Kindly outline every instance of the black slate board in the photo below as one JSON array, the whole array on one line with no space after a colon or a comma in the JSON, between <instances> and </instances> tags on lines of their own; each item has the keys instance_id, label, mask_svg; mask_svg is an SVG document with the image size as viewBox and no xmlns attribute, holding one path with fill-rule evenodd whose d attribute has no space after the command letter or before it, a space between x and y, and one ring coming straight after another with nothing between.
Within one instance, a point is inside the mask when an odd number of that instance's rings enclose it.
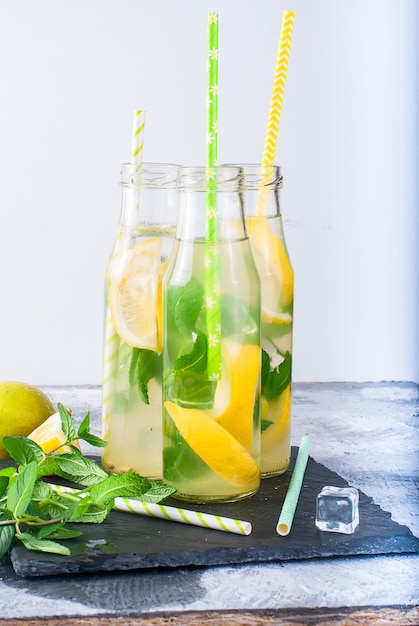
<instances>
[{"instance_id":1,"label":"black slate board","mask_svg":"<svg viewBox=\"0 0 419 626\"><path fill-rule=\"evenodd\" d=\"M28 551L20 545L13 546L10 555L16 575L27 577L106 571L120 571L160 567L203 566L295 560L341 556L415 553L419 552L419 541L406 526L402 526L391 520L391 515L373 503L371 498L359 491L360 524L352 535L320 532L314 524L316 495L324 485L349 486L344 479L310 457L290 534L282 538L275 530L278 517L288 486L297 451L293 447L291 467L283 476L263 480L259 492L251 499L229 504L209 505L194 505L168 499L167 504L204 511L252 522L253 530L249 537L196 527L117 511L113 511L102 525L79 524L84 536L66 542L73 552L70 557Z\"/></svg>"}]
</instances>

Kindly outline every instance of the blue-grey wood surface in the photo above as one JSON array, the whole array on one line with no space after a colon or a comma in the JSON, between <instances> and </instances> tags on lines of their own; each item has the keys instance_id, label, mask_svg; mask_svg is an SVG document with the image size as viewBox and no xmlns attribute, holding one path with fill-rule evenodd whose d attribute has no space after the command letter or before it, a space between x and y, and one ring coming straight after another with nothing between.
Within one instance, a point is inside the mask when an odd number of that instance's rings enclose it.
<instances>
[{"instance_id":1,"label":"blue-grey wood surface","mask_svg":"<svg viewBox=\"0 0 419 626\"><path fill-rule=\"evenodd\" d=\"M66 576L36 579L18 578L7 558L0 561L0 596L1 618L37 618L112 615L137 615L166 612L268 609L303 607L337 607L407 605L417 605L419 596L419 554L400 556L349 557L282 563L264 563L249 565L146 571L123 573ZM398 523L406 526L419 538L419 511L417 494L419 386L411 383L301 383L294 385L292 443L297 446L302 435L308 433L312 439L312 456L367 494ZM90 409L94 431L100 435L101 388L97 386L61 387L42 387L55 403L60 402L72 409L76 424ZM88 453L94 451L87 446L83 450Z\"/></svg>"}]
</instances>

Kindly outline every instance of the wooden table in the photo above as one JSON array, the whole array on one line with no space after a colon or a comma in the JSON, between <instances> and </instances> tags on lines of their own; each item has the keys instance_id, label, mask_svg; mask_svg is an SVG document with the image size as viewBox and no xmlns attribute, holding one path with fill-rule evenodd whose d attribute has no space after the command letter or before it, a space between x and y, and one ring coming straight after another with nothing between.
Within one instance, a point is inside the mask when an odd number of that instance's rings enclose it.
<instances>
[{"instance_id":1,"label":"wooden table","mask_svg":"<svg viewBox=\"0 0 419 626\"><path fill-rule=\"evenodd\" d=\"M126 626L137 624L157 625L270 624L398 625L419 624L419 554L404 555L311 559L295 562L116 573L50 577L38 579L18 578L7 557L0 562L0 625L65 624L81 625L120 624ZM412 383L300 383L293 386L293 444L298 445L302 435L308 432L312 439L311 457L340 475L368 495L397 522L408 527L419 538L419 511L417 495L419 386ZM59 387L42 387L55 403L60 402L72 408L76 424L90 409L94 433L100 434L101 387L97 386Z\"/></svg>"}]
</instances>

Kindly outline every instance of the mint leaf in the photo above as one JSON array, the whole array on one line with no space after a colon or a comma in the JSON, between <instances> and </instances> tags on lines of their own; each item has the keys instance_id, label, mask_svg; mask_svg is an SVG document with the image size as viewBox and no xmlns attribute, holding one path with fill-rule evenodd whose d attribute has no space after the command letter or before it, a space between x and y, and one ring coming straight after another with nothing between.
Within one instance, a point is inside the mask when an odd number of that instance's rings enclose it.
<instances>
[{"instance_id":1,"label":"mint leaf","mask_svg":"<svg viewBox=\"0 0 419 626\"><path fill-rule=\"evenodd\" d=\"M9 481L9 477L5 476L0 476L0 498L2 498L4 494L5 494L8 487Z\"/></svg>"},{"instance_id":2,"label":"mint leaf","mask_svg":"<svg viewBox=\"0 0 419 626\"><path fill-rule=\"evenodd\" d=\"M261 432L263 432L270 426L271 426L274 422L270 420L262 419L261 422Z\"/></svg>"},{"instance_id":3,"label":"mint leaf","mask_svg":"<svg viewBox=\"0 0 419 626\"><path fill-rule=\"evenodd\" d=\"M80 523L102 523L107 517L112 509L113 501L112 501L105 505L100 505L90 502L90 500L87 496L86 498L82 498L77 508L72 513L68 521Z\"/></svg>"},{"instance_id":4,"label":"mint leaf","mask_svg":"<svg viewBox=\"0 0 419 626\"><path fill-rule=\"evenodd\" d=\"M145 404L149 404L148 387L148 382L155 377L157 369L157 363L158 355L154 351L147 349L137 348L133 347L132 351L129 372L129 381L131 386L136 388Z\"/></svg>"},{"instance_id":5,"label":"mint leaf","mask_svg":"<svg viewBox=\"0 0 419 626\"><path fill-rule=\"evenodd\" d=\"M265 360L265 369L266 367L266 357L262 356L262 395L269 401L273 400L281 395L281 394L291 382L292 357L289 351L287 351L282 362L275 368L266 375L266 370L264 373L264 358Z\"/></svg>"},{"instance_id":6,"label":"mint leaf","mask_svg":"<svg viewBox=\"0 0 419 626\"><path fill-rule=\"evenodd\" d=\"M9 477L13 476L16 472L17 471L16 468L10 466L2 469L0 469L0 476L5 476Z\"/></svg>"},{"instance_id":7,"label":"mint leaf","mask_svg":"<svg viewBox=\"0 0 419 626\"><path fill-rule=\"evenodd\" d=\"M78 436L78 438L83 440L93 446L98 447L105 447L109 444L107 442L101 438L91 433L85 433L84 435L80 436Z\"/></svg>"},{"instance_id":8,"label":"mint leaf","mask_svg":"<svg viewBox=\"0 0 419 626\"><path fill-rule=\"evenodd\" d=\"M196 338L194 342L192 351L190 353L180 356L175 362L173 368L175 370L189 370L203 374L206 370L207 366L207 354L208 344L207 339L203 332L198 330L196 333Z\"/></svg>"},{"instance_id":9,"label":"mint leaf","mask_svg":"<svg viewBox=\"0 0 419 626\"><path fill-rule=\"evenodd\" d=\"M71 528L71 529L62 525L56 529L54 528L52 533L48 535L50 539L59 539L61 540L66 539L70 539L78 537L84 534L79 530Z\"/></svg>"},{"instance_id":10,"label":"mint leaf","mask_svg":"<svg viewBox=\"0 0 419 626\"><path fill-rule=\"evenodd\" d=\"M5 525L0 525L0 559L7 553L10 547L14 537L15 533L15 528L14 524L7 524ZM12 521L13 517L9 512L0 513L0 524L3 522Z\"/></svg>"},{"instance_id":11,"label":"mint leaf","mask_svg":"<svg viewBox=\"0 0 419 626\"><path fill-rule=\"evenodd\" d=\"M16 537L20 539L27 549L31 550L64 555L68 557L71 553L68 547L62 545L53 541L45 539L39 539L31 534L25 532L16 534Z\"/></svg>"},{"instance_id":12,"label":"mint leaf","mask_svg":"<svg viewBox=\"0 0 419 626\"><path fill-rule=\"evenodd\" d=\"M64 453L56 456L55 460L57 468L57 475L61 477L85 486L93 485L108 477L108 473L104 470L95 462L85 457L79 452L78 454L74 453Z\"/></svg>"},{"instance_id":13,"label":"mint leaf","mask_svg":"<svg viewBox=\"0 0 419 626\"><path fill-rule=\"evenodd\" d=\"M77 432L77 438L81 438L86 434L90 432L90 411L88 411L88 412L80 424L78 429Z\"/></svg>"},{"instance_id":14,"label":"mint leaf","mask_svg":"<svg viewBox=\"0 0 419 626\"><path fill-rule=\"evenodd\" d=\"M131 499L146 501L152 503L158 503L165 499L177 491L176 489L170 485L163 483L152 481L151 487L140 497L131 497Z\"/></svg>"},{"instance_id":15,"label":"mint leaf","mask_svg":"<svg viewBox=\"0 0 419 626\"><path fill-rule=\"evenodd\" d=\"M58 403L57 406L61 419L62 429L68 442L73 441L76 437L76 433L73 421L71 416L67 409L60 403Z\"/></svg>"},{"instance_id":16,"label":"mint leaf","mask_svg":"<svg viewBox=\"0 0 419 626\"><path fill-rule=\"evenodd\" d=\"M18 475L16 479L8 490L7 501L7 507L10 512L12 512L15 518L20 517L26 510L31 500L34 487L37 477L37 464L35 460L26 465Z\"/></svg>"},{"instance_id":17,"label":"mint leaf","mask_svg":"<svg viewBox=\"0 0 419 626\"><path fill-rule=\"evenodd\" d=\"M4 436L2 440L2 444L6 449L12 458L20 465L25 465L33 461L41 461L45 456L45 454L37 443L23 436Z\"/></svg>"},{"instance_id":18,"label":"mint leaf","mask_svg":"<svg viewBox=\"0 0 419 626\"><path fill-rule=\"evenodd\" d=\"M125 497L140 496L150 488L151 484L150 480L133 472L128 472L121 475L111 475L105 480L93 486L90 490L90 500L96 504L107 504L114 501L115 497Z\"/></svg>"},{"instance_id":19,"label":"mint leaf","mask_svg":"<svg viewBox=\"0 0 419 626\"><path fill-rule=\"evenodd\" d=\"M193 331L204 301L204 290L203 285L195 278L193 277L183 286L170 285L166 292L167 312L169 325L171 325L182 335L190 336Z\"/></svg>"}]
</instances>

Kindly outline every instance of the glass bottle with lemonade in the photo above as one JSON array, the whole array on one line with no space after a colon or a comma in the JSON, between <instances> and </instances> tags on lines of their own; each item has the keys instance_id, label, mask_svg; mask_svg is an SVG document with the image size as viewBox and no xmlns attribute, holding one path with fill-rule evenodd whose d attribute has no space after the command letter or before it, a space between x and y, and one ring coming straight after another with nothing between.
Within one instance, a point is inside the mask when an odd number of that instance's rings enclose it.
<instances>
[{"instance_id":1,"label":"glass bottle with lemonade","mask_svg":"<svg viewBox=\"0 0 419 626\"><path fill-rule=\"evenodd\" d=\"M240 168L226 167L222 168L180 168L179 183L179 220L172 254L163 282L163 396L164 400L163 439L163 480L177 488L176 498L197 502L233 501L252 496L259 487L260 428L259 407L261 361L260 340L260 283L245 228L241 189L243 178Z\"/></svg>"},{"instance_id":2,"label":"glass bottle with lemonade","mask_svg":"<svg viewBox=\"0 0 419 626\"><path fill-rule=\"evenodd\" d=\"M106 272L105 327L102 428L103 437L108 443L102 454L102 465L113 474L134 471L156 480L162 477L162 280L172 246L177 216L177 197L176 182L179 167L169 164L143 163L141 167L131 164L122 165L122 202L118 233Z\"/></svg>"},{"instance_id":3,"label":"glass bottle with lemonade","mask_svg":"<svg viewBox=\"0 0 419 626\"><path fill-rule=\"evenodd\" d=\"M280 193L282 186L282 177L280 168L276 166L264 167L257 165L243 165L245 177L245 202L248 233L253 254L261 282L261 338L262 356L261 405L261 476L266 477L280 474L286 471L290 463L292 347L294 284L294 276L285 241L280 202Z\"/></svg>"}]
</instances>

